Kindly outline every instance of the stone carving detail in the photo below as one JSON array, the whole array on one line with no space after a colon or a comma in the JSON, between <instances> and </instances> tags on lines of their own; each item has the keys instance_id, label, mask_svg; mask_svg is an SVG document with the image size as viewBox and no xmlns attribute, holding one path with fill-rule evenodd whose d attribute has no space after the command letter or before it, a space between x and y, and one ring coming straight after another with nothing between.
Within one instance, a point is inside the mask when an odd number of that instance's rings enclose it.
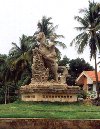
<instances>
[{"instance_id":1,"label":"stone carving detail","mask_svg":"<svg viewBox=\"0 0 100 129\"><path fill-rule=\"evenodd\" d=\"M38 48L35 48L33 51L33 58L32 71L32 82L40 82L47 81L49 76L49 69L47 68L45 68L44 63L42 57L43 56L39 53Z\"/></svg>"}]
</instances>

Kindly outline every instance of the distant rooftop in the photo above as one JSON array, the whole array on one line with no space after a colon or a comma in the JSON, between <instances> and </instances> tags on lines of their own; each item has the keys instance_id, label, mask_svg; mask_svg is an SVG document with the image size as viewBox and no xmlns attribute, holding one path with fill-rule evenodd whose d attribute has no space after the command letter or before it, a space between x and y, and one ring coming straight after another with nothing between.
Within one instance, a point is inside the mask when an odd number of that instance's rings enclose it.
<instances>
[{"instance_id":1,"label":"distant rooftop","mask_svg":"<svg viewBox=\"0 0 100 129\"><path fill-rule=\"evenodd\" d=\"M95 82L96 81L95 72L96 71L82 71L84 72ZM100 72L98 72L98 81L100 81Z\"/></svg>"}]
</instances>

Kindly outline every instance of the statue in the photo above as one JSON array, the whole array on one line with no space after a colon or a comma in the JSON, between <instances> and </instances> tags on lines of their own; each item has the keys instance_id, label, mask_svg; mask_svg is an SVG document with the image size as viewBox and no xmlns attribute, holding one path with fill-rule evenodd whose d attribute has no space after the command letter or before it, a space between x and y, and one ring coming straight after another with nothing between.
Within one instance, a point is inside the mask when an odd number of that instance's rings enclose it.
<instances>
[{"instance_id":1,"label":"statue","mask_svg":"<svg viewBox=\"0 0 100 129\"><path fill-rule=\"evenodd\" d=\"M41 75L43 79L44 77L44 79L46 82L49 78L51 74L51 78L55 80L57 83L58 81L58 74L57 70L58 72L57 56L55 49L54 41L55 37L53 36L50 37L50 41L49 44L46 44L46 38L43 32L40 32L37 36L37 41L40 43L39 48L35 48L33 51L33 58L32 73L32 78L34 78L34 80L38 80L39 82L39 79L42 81L44 80L39 78L42 78L41 77ZM64 70L62 71L64 71L60 80L60 81L65 83L66 77L68 72L66 68L64 66L62 67L60 66L59 68L63 68ZM36 71L37 69L37 73ZM36 79L37 77L38 79Z\"/></svg>"},{"instance_id":2,"label":"statue","mask_svg":"<svg viewBox=\"0 0 100 129\"><path fill-rule=\"evenodd\" d=\"M57 68L63 69L63 73L61 74L60 75L60 82L62 83L66 83L66 79L68 75L68 71L66 67L64 66L60 66Z\"/></svg>"},{"instance_id":3,"label":"statue","mask_svg":"<svg viewBox=\"0 0 100 129\"><path fill-rule=\"evenodd\" d=\"M46 43L46 38L43 32L40 32L37 36L37 40L40 44L38 48L37 46L34 50L33 48L33 58L32 71L32 75L31 82L29 85L21 86L20 90L21 96L21 100L26 101L33 101L35 102L40 101L44 101L57 102L55 101L62 102L69 102L77 101L77 96L79 89L80 88L71 87L66 84L66 78L68 74L68 72L65 66L58 66L57 61L57 55L55 49L54 41L55 37L53 36L50 37L50 41ZM59 73L61 73L59 77L58 78ZM67 96L71 96L72 97L67 97Z\"/></svg>"}]
</instances>

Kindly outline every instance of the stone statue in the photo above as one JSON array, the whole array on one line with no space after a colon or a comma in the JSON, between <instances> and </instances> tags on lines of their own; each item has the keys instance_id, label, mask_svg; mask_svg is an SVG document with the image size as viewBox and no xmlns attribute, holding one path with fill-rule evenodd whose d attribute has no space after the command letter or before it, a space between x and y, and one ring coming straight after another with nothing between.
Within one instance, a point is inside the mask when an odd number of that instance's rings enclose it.
<instances>
[{"instance_id":1,"label":"stone statue","mask_svg":"<svg viewBox=\"0 0 100 129\"><path fill-rule=\"evenodd\" d=\"M33 81L37 80L38 82L40 78L41 81L47 81L51 75L51 79L54 79L57 83L58 81L58 74L57 70L58 72L57 56L55 49L54 41L55 37L53 36L50 37L50 39L49 44L46 44L46 38L43 32L40 32L37 36L37 41L40 43L39 48L35 48L33 51L33 60L32 71L32 75ZM63 69L63 73L60 79L60 82L65 83L68 72L66 68L67 67L62 66L58 67Z\"/></svg>"},{"instance_id":2,"label":"stone statue","mask_svg":"<svg viewBox=\"0 0 100 129\"><path fill-rule=\"evenodd\" d=\"M50 42L47 46L46 41L46 39L44 34L45 33L41 32L37 35L37 41L41 44L39 46L39 50L38 50L40 53L42 55L45 67L49 69L49 73L50 71L51 73L52 74L54 78L52 78L56 81L58 81L58 73L57 72L58 68L58 64L56 63L57 57L56 56L55 47L53 43L54 42Z\"/></svg>"},{"instance_id":3,"label":"stone statue","mask_svg":"<svg viewBox=\"0 0 100 129\"><path fill-rule=\"evenodd\" d=\"M66 79L68 75L68 71L66 67L64 66L60 66L57 68L63 69L63 72L60 76L60 82L62 83L66 83Z\"/></svg>"}]
</instances>

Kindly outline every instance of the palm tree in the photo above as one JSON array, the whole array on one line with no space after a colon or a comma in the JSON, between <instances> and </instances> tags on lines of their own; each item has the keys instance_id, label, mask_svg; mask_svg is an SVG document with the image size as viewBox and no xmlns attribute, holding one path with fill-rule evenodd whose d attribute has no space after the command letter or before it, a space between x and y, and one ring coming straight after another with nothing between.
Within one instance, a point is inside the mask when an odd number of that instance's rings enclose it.
<instances>
[{"instance_id":1,"label":"palm tree","mask_svg":"<svg viewBox=\"0 0 100 129\"><path fill-rule=\"evenodd\" d=\"M26 68L30 71L32 60L32 48L34 48L36 44L34 36L30 36L28 37L24 35L23 34L21 39L20 37L20 43L19 47L16 43L12 43L13 47L12 48L9 52L9 57L8 57L10 62L12 62L12 68L14 72L15 70L16 75L16 79L14 80L19 80L21 76L21 75Z\"/></svg>"},{"instance_id":2,"label":"palm tree","mask_svg":"<svg viewBox=\"0 0 100 129\"><path fill-rule=\"evenodd\" d=\"M84 14L83 17L79 16L75 16L74 18L82 25L79 27L75 27L75 29L80 31L81 33L74 38L71 43L71 47L75 41L75 46L77 49L78 54L83 53L84 50L86 46L89 46L90 50L90 60L93 57L95 61L95 69L96 83L97 93L97 97L99 97L99 88L98 81L97 66L96 57L98 49L100 52L100 39L99 41L100 37L100 4L98 3L93 2L95 1L91 2L89 0L89 8L87 9L81 9L79 12Z\"/></svg>"},{"instance_id":3,"label":"palm tree","mask_svg":"<svg viewBox=\"0 0 100 129\"><path fill-rule=\"evenodd\" d=\"M12 69L11 66L11 62L9 62L8 57L5 55L0 55L0 83L1 85L0 90L2 90L2 96L4 93L4 99L5 105L9 99L9 89L13 89L12 88L14 89L14 87L11 88L11 85L8 85L10 82L14 80L14 78L13 73L11 69Z\"/></svg>"},{"instance_id":4,"label":"palm tree","mask_svg":"<svg viewBox=\"0 0 100 129\"><path fill-rule=\"evenodd\" d=\"M65 38L64 37L63 35L59 35L55 33L55 31L58 27L58 25L54 26L52 22L51 23L52 18L50 17L47 18L46 16L43 16L41 20L41 22L40 20L37 25L38 29L38 32L37 30L35 34L36 34L40 32L44 32L44 33L46 37L46 39L50 39L50 36L53 35L55 36L55 39L61 38ZM53 42L57 45L62 46L60 47L66 48L66 46L63 42L57 41Z\"/></svg>"}]
</instances>

